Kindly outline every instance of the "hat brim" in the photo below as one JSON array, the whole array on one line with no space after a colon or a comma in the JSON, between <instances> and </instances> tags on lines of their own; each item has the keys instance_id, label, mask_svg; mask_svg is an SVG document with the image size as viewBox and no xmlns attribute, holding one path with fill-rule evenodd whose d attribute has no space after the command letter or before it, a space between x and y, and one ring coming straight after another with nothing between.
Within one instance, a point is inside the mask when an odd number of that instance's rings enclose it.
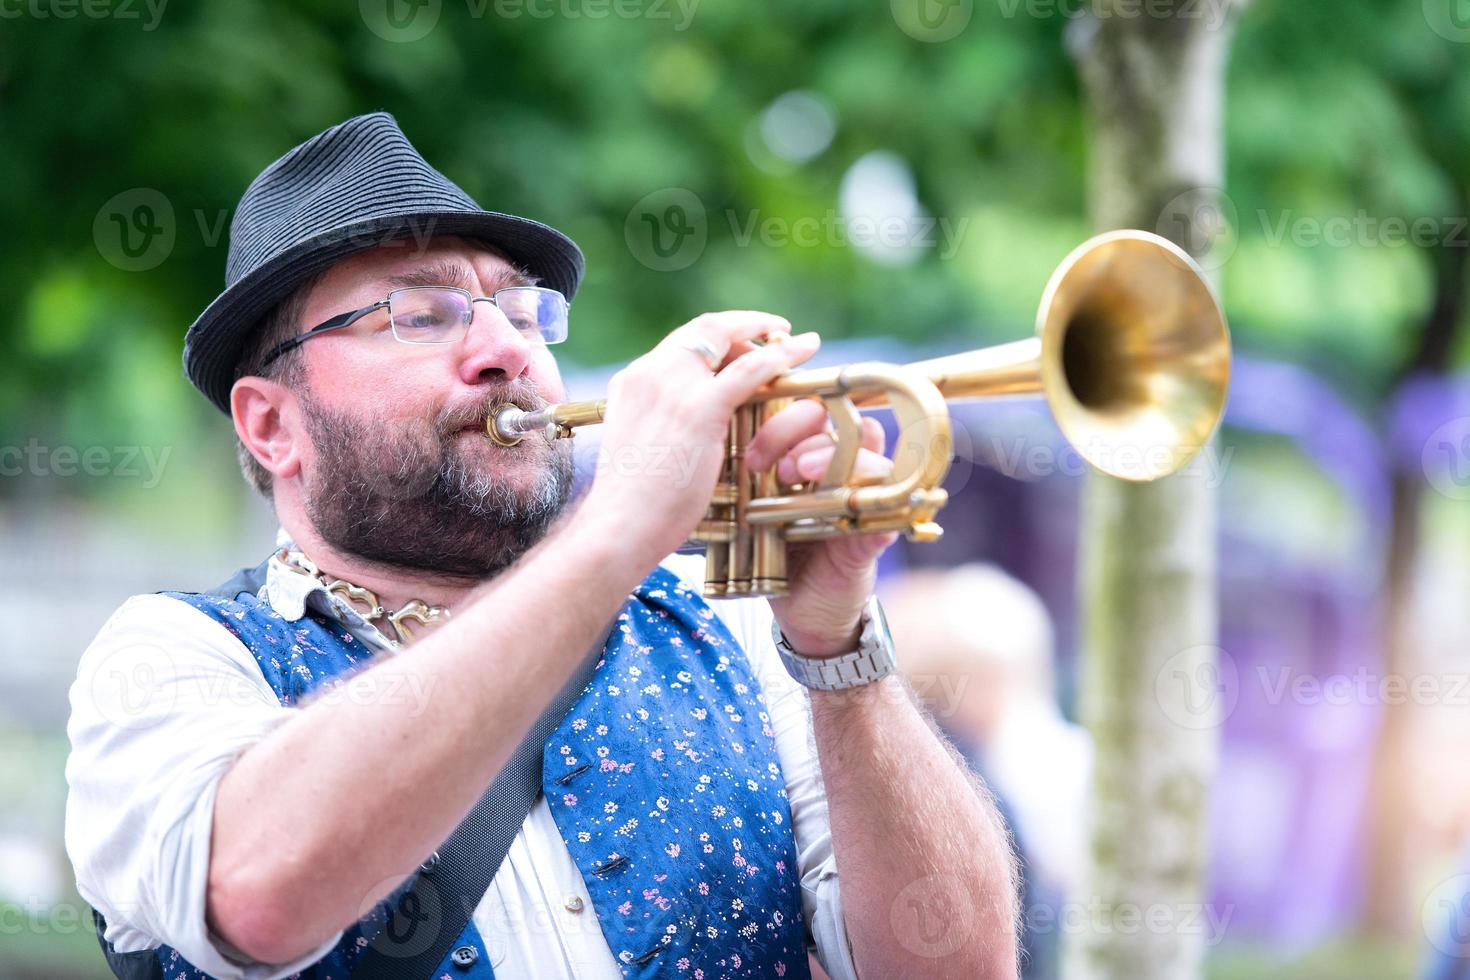
<instances>
[{"instance_id":1,"label":"hat brim","mask_svg":"<svg viewBox=\"0 0 1470 980\"><path fill-rule=\"evenodd\" d=\"M478 240L497 249L540 279L540 284L558 290L571 300L584 272L584 257L574 242L551 227L529 219L494 212L416 211L353 222L315 235L257 267L218 296L195 321L186 334L183 358L186 375L220 411L230 415L229 398L238 361L246 344L267 314L304 282L346 257L372 248L406 240L416 246L425 246L432 236L455 235Z\"/></svg>"}]
</instances>

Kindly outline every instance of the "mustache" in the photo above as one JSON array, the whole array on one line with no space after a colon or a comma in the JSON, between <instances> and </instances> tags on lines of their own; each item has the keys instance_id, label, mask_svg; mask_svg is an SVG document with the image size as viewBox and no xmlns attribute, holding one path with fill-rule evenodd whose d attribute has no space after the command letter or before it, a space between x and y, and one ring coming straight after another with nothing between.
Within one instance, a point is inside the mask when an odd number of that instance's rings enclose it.
<instances>
[{"instance_id":1,"label":"mustache","mask_svg":"<svg viewBox=\"0 0 1470 980\"><path fill-rule=\"evenodd\" d=\"M496 386L474 402L456 406L446 406L439 414L435 421L436 430L443 436L450 436L466 427L483 425L494 407L507 403L526 411L534 411L544 407L549 403L540 393L536 383L528 379L519 379Z\"/></svg>"}]
</instances>

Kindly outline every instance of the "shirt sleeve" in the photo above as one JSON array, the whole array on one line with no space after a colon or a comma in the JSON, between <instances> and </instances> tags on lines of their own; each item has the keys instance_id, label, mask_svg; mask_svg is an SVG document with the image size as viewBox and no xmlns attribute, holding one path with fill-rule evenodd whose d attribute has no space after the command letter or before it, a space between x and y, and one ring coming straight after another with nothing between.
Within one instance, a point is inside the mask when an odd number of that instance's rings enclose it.
<instances>
[{"instance_id":1,"label":"shirt sleeve","mask_svg":"<svg viewBox=\"0 0 1470 980\"><path fill-rule=\"evenodd\" d=\"M121 953L169 946L205 973L220 980L274 980L303 969L332 950L340 935L290 964L257 964L211 932L206 923L207 884L215 795L220 780L238 755L293 716L294 709L282 706L242 642L213 619L184 602L164 595L141 595L128 600L105 625L83 655L70 694L65 841L80 895L107 920L105 938Z\"/></svg>"},{"instance_id":2,"label":"shirt sleeve","mask_svg":"<svg viewBox=\"0 0 1470 980\"><path fill-rule=\"evenodd\" d=\"M817 959L832 980L857 980L844 919L837 866L832 842L827 798L812 726L809 692L791 677L780 660L771 637L772 612L764 599L720 599L709 603L745 651L751 667L762 686L788 794L801 883L803 913L811 931ZM696 588L703 579L703 559L697 556L674 556L664 565Z\"/></svg>"}]
</instances>

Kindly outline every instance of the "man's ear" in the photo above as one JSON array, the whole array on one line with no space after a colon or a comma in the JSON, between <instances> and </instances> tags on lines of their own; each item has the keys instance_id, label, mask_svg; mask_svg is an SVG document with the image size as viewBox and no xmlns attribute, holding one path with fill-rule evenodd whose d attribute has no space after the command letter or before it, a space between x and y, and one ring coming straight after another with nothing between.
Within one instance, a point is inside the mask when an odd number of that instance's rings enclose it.
<instances>
[{"instance_id":1,"label":"man's ear","mask_svg":"<svg viewBox=\"0 0 1470 980\"><path fill-rule=\"evenodd\" d=\"M290 479L300 474L302 464L301 451L306 435L301 426L297 399L291 390L277 381L256 376L247 376L239 379L233 385L230 396L231 412L236 432L242 444L276 480Z\"/></svg>"}]
</instances>

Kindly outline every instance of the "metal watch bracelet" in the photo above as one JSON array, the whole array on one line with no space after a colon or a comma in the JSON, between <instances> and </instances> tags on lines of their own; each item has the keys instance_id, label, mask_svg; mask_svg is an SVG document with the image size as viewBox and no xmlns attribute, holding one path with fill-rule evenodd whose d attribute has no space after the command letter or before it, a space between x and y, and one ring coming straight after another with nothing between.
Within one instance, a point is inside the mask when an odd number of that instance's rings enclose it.
<instances>
[{"instance_id":1,"label":"metal watch bracelet","mask_svg":"<svg viewBox=\"0 0 1470 980\"><path fill-rule=\"evenodd\" d=\"M773 639L786 670L797 681L809 689L820 690L842 690L873 683L898 669L892 640L879 600L874 595L865 605L860 622L861 631L856 651L837 656L823 658L803 656L793 649L774 620L772 624Z\"/></svg>"}]
</instances>

